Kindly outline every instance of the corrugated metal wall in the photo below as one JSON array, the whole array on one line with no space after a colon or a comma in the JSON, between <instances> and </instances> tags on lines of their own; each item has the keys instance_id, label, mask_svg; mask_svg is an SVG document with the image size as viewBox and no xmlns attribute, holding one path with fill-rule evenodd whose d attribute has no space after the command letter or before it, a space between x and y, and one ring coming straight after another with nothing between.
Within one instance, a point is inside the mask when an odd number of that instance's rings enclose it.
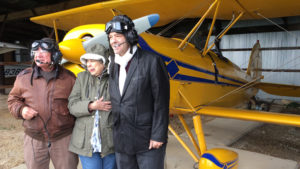
<instances>
[{"instance_id":1,"label":"corrugated metal wall","mask_svg":"<svg viewBox=\"0 0 300 169\"><path fill-rule=\"evenodd\" d=\"M300 31L291 31L290 33L284 32L259 33L255 33L234 35L227 35L223 37L220 44L220 48L223 49L248 48L252 48L258 39L262 48L275 47L300 47ZM262 50L262 61L263 69L300 69L300 49L296 50ZM262 72L265 78L261 81L285 84L300 85L300 72ZM247 68L248 64L249 58L251 51L223 51L223 55L242 68ZM300 101L300 98L290 97L281 97L270 95L261 91L260 90L258 97L262 98L283 99L290 99Z\"/></svg>"}]
</instances>

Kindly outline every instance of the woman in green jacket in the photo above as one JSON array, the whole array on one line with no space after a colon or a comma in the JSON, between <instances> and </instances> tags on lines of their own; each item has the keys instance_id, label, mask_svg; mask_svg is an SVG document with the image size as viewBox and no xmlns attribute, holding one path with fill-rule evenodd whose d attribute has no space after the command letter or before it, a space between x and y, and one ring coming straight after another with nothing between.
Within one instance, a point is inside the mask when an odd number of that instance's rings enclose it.
<instances>
[{"instance_id":1,"label":"woman in green jacket","mask_svg":"<svg viewBox=\"0 0 300 169\"><path fill-rule=\"evenodd\" d=\"M70 113L76 117L76 120L71 139L69 147L70 151L78 154L82 164L82 169L115 169L116 167L115 157L112 136L112 131L113 121L111 111L110 97L108 90L108 76L107 72L108 52L106 48L103 45L98 44L90 46L86 51L87 53L81 56L80 60L86 67L87 71L79 73L69 98L69 102L68 106Z\"/></svg>"}]
</instances>

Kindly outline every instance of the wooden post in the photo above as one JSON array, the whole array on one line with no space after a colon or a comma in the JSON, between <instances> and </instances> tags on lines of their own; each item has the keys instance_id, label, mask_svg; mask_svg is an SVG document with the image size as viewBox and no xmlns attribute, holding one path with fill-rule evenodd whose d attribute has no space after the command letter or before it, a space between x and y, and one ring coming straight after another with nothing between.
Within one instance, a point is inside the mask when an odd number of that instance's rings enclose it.
<instances>
[{"instance_id":1,"label":"wooden post","mask_svg":"<svg viewBox=\"0 0 300 169\"><path fill-rule=\"evenodd\" d=\"M4 65L0 65L0 86L6 85L5 84L5 76ZM0 89L0 93L3 94L5 94L5 89Z\"/></svg>"}]
</instances>

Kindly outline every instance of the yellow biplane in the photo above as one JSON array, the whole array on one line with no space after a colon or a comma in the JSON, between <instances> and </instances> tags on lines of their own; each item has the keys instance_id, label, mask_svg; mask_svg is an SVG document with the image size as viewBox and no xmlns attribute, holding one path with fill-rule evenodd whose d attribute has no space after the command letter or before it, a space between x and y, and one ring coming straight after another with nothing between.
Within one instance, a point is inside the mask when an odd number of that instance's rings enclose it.
<instances>
[{"instance_id":1,"label":"yellow biplane","mask_svg":"<svg viewBox=\"0 0 300 169\"><path fill-rule=\"evenodd\" d=\"M259 70L262 66L259 42L253 47L249 62L247 71L242 70L229 60L213 52L214 43L208 44L216 19L232 20L229 25L215 39L220 39L238 20L295 16L300 15L300 3L296 0L285 1L281 0L191 0L184 1L180 0L116 0L114 1L107 1L37 17L31 18L33 22L58 29L69 31L60 44L60 48L66 60L71 61L63 64L75 73L85 70L80 66L79 57L85 52L82 44L91 40L85 40L86 37L95 38L101 36L107 36L103 32L105 23L112 19L115 14L125 14L134 19L156 13L161 17L155 26L162 26L184 17L195 18L200 18L199 21L184 39L169 38L144 32L140 34L139 45L143 49L151 51L162 57L166 63L169 74L171 87L170 106L170 114L177 114L188 134L194 146L196 154L187 146L170 125L170 130L195 161L199 163L199 168L237 168L238 157L235 152L224 149L216 149L206 150L200 115L206 115L219 117L240 119L295 126L300 127L300 116L250 110L242 110L231 108L247 101L257 93L259 88L271 94L286 96L300 97L300 86L265 83L259 82L263 77ZM199 50L188 41L206 18L210 18L212 22L203 49ZM181 114L194 114L194 126L198 140L198 144Z\"/></svg>"}]
</instances>

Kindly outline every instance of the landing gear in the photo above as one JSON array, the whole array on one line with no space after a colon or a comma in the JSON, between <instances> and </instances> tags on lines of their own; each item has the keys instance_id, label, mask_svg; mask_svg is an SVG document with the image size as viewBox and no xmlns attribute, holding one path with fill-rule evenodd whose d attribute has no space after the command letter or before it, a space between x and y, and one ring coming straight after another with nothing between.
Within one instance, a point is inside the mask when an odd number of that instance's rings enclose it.
<instances>
[{"instance_id":1,"label":"landing gear","mask_svg":"<svg viewBox=\"0 0 300 169\"><path fill-rule=\"evenodd\" d=\"M252 97L248 103L247 108L249 110L256 110L265 111L269 111L271 106L274 101L273 99L271 102L263 101L264 100L259 100L255 97Z\"/></svg>"}]
</instances>

